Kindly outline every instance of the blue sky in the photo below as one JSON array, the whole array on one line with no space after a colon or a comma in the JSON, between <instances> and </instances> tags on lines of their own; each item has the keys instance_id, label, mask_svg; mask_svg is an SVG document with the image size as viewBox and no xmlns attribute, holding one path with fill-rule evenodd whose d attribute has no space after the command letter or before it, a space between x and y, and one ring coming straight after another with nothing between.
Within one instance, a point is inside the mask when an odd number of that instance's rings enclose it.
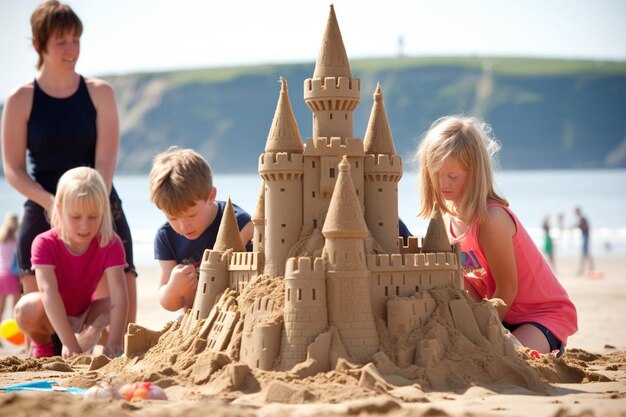
<instances>
[{"instance_id":1,"label":"blue sky","mask_svg":"<svg viewBox=\"0 0 626 417\"><path fill-rule=\"evenodd\" d=\"M310 62L316 58L328 13L329 0L238 0L219 1L197 0L76 0L68 2L85 24L81 55L77 69L85 75L96 76L144 71L277 62ZM430 55L494 55L626 60L626 0L441 0L433 1L411 0L334 0L334 4L349 58L393 56L398 54L398 37L404 38L404 53L411 56ZM29 17L40 0L0 0L0 101L4 99L11 89L35 77L36 55L31 47Z\"/></svg>"}]
</instances>

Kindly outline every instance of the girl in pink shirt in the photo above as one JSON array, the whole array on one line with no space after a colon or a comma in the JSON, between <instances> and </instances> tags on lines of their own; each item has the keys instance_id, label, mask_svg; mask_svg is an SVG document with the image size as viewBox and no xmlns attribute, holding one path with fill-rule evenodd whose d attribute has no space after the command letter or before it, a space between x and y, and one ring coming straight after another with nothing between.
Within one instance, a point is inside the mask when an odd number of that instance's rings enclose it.
<instances>
[{"instance_id":1,"label":"girl in pink shirt","mask_svg":"<svg viewBox=\"0 0 626 417\"><path fill-rule=\"evenodd\" d=\"M446 218L448 233L452 243L461 243L461 259L468 295L477 302L483 299L502 299L496 310L503 323L523 345L543 353L557 351L562 355L569 336L577 331L577 318L576 309L539 250L509 206L508 202L495 191L493 170L491 157L499 150L499 145L490 135L490 126L474 118L450 116L437 120L427 132L418 149L420 168L422 217L431 217L436 204L440 207Z\"/></svg>"},{"instance_id":2,"label":"girl in pink shirt","mask_svg":"<svg viewBox=\"0 0 626 417\"><path fill-rule=\"evenodd\" d=\"M55 352L51 336L55 333L61 341L63 357L90 351L99 339L103 328L110 324L108 342L104 349L106 355L113 357L122 353L122 339L128 311L128 300L124 272L126 265L125 254L121 240L113 231L108 195L104 181L96 170L86 167L70 169L59 180L51 217L52 229L37 236L33 242L31 258L39 291L26 294L20 299L15 309L17 324L32 340L32 353L34 357L53 356ZM110 298L93 299L94 291L102 278L106 278L110 291Z\"/></svg>"}]
</instances>

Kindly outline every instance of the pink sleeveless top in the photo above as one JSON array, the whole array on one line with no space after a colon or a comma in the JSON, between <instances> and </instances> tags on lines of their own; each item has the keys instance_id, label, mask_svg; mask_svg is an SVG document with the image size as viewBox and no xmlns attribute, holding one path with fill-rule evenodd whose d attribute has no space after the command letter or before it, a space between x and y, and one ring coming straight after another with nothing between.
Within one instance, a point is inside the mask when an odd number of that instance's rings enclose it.
<instances>
[{"instance_id":1,"label":"pink sleeveless top","mask_svg":"<svg viewBox=\"0 0 626 417\"><path fill-rule=\"evenodd\" d=\"M518 219L508 207L495 202L490 202L487 207L498 206L506 210L515 223L516 232L513 238L513 242L518 278L518 286L517 293L509 309L504 317L504 321L510 324L517 324L531 322L536 322L546 327L566 346L568 337L577 331L577 313L565 290L560 284L543 256ZM491 298L495 291L495 282L490 270L482 247L479 241L479 223L475 220L461 236L455 237L451 225L447 227L452 243L460 242L462 251L461 259L465 273L484 267L484 274L477 274L478 278L465 278L483 298Z\"/></svg>"}]
</instances>

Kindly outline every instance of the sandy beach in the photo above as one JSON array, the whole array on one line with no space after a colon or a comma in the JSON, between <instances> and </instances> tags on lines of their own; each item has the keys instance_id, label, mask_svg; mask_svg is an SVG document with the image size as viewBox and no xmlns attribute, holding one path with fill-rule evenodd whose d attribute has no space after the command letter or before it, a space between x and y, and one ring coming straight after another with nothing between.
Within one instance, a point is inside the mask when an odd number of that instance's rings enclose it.
<instances>
[{"instance_id":1,"label":"sandy beach","mask_svg":"<svg viewBox=\"0 0 626 417\"><path fill-rule=\"evenodd\" d=\"M0 393L0 415L81 416L88 412L90 416L118 415L123 416L327 416L363 415L414 416L620 416L626 415L626 263L625 257L612 256L595 259L598 273L580 277L576 275L577 259L557 259L557 276L578 308L579 331L569 339L568 350L564 358L543 357L539 359L525 358L528 363L547 383L541 392L513 384L472 384L462 389L432 390L390 379L367 382L365 367L342 372L334 371L300 380L283 372L253 372L255 384L244 384L235 389L224 382L224 373L215 372L214 378L209 374L201 383L195 375L195 384L185 384L182 373L171 368L169 378L163 378L163 365L153 379L166 390L169 401L82 400L81 396L62 392L39 392L25 391ZM64 361L59 358L36 360L26 357L22 350L3 341L0 350L0 387L30 381L57 381L59 385L88 387L96 381L129 374L142 366L142 360L125 361L118 359L103 367L95 366L96 356L86 355ZM159 331L177 315L160 308L156 298L158 279L155 266L139 267L138 289L139 299L138 324L148 329ZM137 374L151 377L145 365Z\"/></svg>"}]
</instances>

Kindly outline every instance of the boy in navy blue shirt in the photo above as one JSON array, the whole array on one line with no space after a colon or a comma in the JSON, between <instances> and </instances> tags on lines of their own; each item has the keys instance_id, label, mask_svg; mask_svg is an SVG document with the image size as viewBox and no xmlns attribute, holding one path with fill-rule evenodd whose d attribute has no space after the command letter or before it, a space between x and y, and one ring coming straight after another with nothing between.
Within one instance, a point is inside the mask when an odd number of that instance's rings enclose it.
<instances>
[{"instance_id":1,"label":"boy in navy blue shirt","mask_svg":"<svg viewBox=\"0 0 626 417\"><path fill-rule=\"evenodd\" d=\"M155 239L155 257L159 262L160 273L159 302L166 309L172 311L191 308L194 299L198 280L197 269L200 265L204 250L213 248L226 203L222 201L216 201L216 189L213 185L212 172L206 160L194 150L173 147L155 157L150 174L150 199L164 214L167 221L157 232ZM253 235L253 226L250 215L239 207L233 204L242 240L248 250L251 250L250 242Z\"/></svg>"}]
</instances>

